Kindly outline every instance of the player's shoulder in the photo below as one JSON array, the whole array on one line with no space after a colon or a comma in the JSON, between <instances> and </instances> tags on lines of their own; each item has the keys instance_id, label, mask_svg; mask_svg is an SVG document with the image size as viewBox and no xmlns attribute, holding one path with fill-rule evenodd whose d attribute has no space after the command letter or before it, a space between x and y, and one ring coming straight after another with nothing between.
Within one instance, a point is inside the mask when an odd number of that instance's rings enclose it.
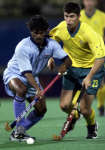
<instances>
[{"instance_id":1,"label":"player's shoulder","mask_svg":"<svg viewBox=\"0 0 105 150\"><path fill-rule=\"evenodd\" d=\"M30 41L30 37L29 37L22 39L17 45L16 47L25 47L29 45Z\"/></svg>"},{"instance_id":2,"label":"player's shoulder","mask_svg":"<svg viewBox=\"0 0 105 150\"><path fill-rule=\"evenodd\" d=\"M80 12L81 15L84 15L85 14L85 10L83 8Z\"/></svg>"},{"instance_id":3,"label":"player's shoulder","mask_svg":"<svg viewBox=\"0 0 105 150\"><path fill-rule=\"evenodd\" d=\"M63 27L61 26L66 26L66 21L64 20L62 21L57 25L60 26Z\"/></svg>"},{"instance_id":4,"label":"player's shoulder","mask_svg":"<svg viewBox=\"0 0 105 150\"><path fill-rule=\"evenodd\" d=\"M104 16L105 18L105 13L102 11L98 9L97 8L96 13L100 16Z\"/></svg>"},{"instance_id":5,"label":"player's shoulder","mask_svg":"<svg viewBox=\"0 0 105 150\"><path fill-rule=\"evenodd\" d=\"M98 36L99 37L98 33L95 32L91 26L84 22L81 23L81 29L80 27L81 30L80 31L81 35L85 38L83 39L87 39L87 37L90 38L92 36L94 38Z\"/></svg>"},{"instance_id":6,"label":"player's shoulder","mask_svg":"<svg viewBox=\"0 0 105 150\"><path fill-rule=\"evenodd\" d=\"M57 28L62 30L64 28L67 26L66 21L61 21L57 26Z\"/></svg>"},{"instance_id":7,"label":"player's shoulder","mask_svg":"<svg viewBox=\"0 0 105 150\"><path fill-rule=\"evenodd\" d=\"M94 31L91 26L84 22L81 22L80 29L81 34L84 35L89 34L89 33Z\"/></svg>"},{"instance_id":8,"label":"player's shoulder","mask_svg":"<svg viewBox=\"0 0 105 150\"><path fill-rule=\"evenodd\" d=\"M86 30L84 29L91 27L86 23L81 21L80 24L80 29L82 30Z\"/></svg>"},{"instance_id":9,"label":"player's shoulder","mask_svg":"<svg viewBox=\"0 0 105 150\"><path fill-rule=\"evenodd\" d=\"M21 52L19 53L24 52L25 53L29 53L33 52L33 48L35 53L35 48L34 43L33 45L30 39L30 37L28 37L23 39L16 45L15 52Z\"/></svg>"},{"instance_id":10,"label":"player's shoulder","mask_svg":"<svg viewBox=\"0 0 105 150\"><path fill-rule=\"evenodd\" d=\"M85 30L88 29L92 29L92 27L88 24L86 22L82 22L81 20L81 29Z\"/></svg>"},{"instance_id":11,"label":"player's shoulder","mask_svg":"<svg viewBox=\"0 0 105 150\"><path fill-rule=\"evenodd\" d=\"M57 41L51 38L47 38L47 45L51 47L55 45L56 46L57 45L58 47L59 43Z\"/></svg>"}]
</instances>

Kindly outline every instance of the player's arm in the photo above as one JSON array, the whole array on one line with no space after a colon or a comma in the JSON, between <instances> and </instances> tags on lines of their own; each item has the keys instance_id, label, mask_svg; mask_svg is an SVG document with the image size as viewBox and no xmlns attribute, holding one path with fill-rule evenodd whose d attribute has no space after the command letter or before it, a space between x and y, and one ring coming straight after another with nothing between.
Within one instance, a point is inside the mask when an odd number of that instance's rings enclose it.
<instances>
[{"instance_id":1,"label":"player's arm","mask_svg":"<svg viewBox=\"0 0 105 150\"><path fill-rule=\"evenodd\" d=\"M85 85L86 90L90 85L91 87L91 80L92 78L102 66L104 64L105 58L101 58L99 59L95 59L94 64L92 68L89 73L83 81L82 83L83 87Z\"/></svg>"},{"instance_id":2,"label":"player's arm","mask_svg":"<svg viewBox=\"0 0 105 150\"><path fill-rule=\"evenodd\" d=\"M30 61L29 54L28 54L26 50L25 52L25 48L21 48L16 52L16 56L19 68L22 75L27 78L28 82L31 86L37 90L39 95L38 96L40 95L40 89L32 74L32 66Z\"/></svg>"},{"instance_id":3,"label":"player's arm","mask_svg":"<svg viewBox=\"0 0 105 150\"><path fill-rule=\"evenodd\" d=\"M105 48L103 38L102 40L101 36L99 36L96 34L92 34L91 38L89 40L89 45L95 57L94 65L93 66L90 72L89 71L89 76L92 78L95 73L96 75L96 73L104 63L105 57Z\"/></svg>"},{"instance_id":4,"label":"player's arm","mask_svg":"<svg viewBox=\"0 0 105 150\"><path fill-rule=\"evenodd\" d=\"M34 88L37 90L36 95L41 98L42 98L41 91L40 87L39 86L35 80L31 72L29 72L31 73L27 72L25 74L24 72L24 76L27 78L29 84Z\"/></svg>"},{"instance_id":5,"label":"player's arm","mask_svg":"<svg viewBox=\"0 0 105 150\"><path fill-rule=\"evenodd\" d=\"M24 74L24 75L27 79L30 85L36 89L36 90L40 90L40 89L33 76L31 72L27 72L25 73Z\"/></svg>"},{"instance_id":6,"label":"player's arm","mask_svg":"<svg viewBox=\"0 0 105 150\"><path fill-rule=\"evenodd\" d=\"M102 58L95 59L94 64L88 75L91 79L92 78L102 66L104 64L105 58L104 57Z\"/></svg>"},{"instance_id":7,"label":"player's arm","mask_svg":"<svg viewBox=\"0 0 105 150\"><path fill-rule=\"evenodd\" d=\"M63 73L67 70L67 68L71 66L72 65L72 61L71 60L67 55L63 49L61 47L58 42L54 41L53 42L53 46L52 44L53 50L53 55L51 59L50 57L50 60L48 62L48 67L53 70L53 66L54 67L56 66L54 65L59 66L58 72Z\"/></svg>"},{"instance_id":8,"label":"player's arm","mask_svg":"<svg viewBox=\"0 0 105 150\"><path fill-rule=\"evenodd\" d=\"M87 85L84 87L89 88L87 87L91 85L91 80L94 75L95 74L96 74L104 63L105 57L105 49L103 39L99 36L93 31L90 29L91 30L87 32L87 39L86 39L89 45L90 49L91 49L93 54L95 58L95 60L93 66L90 71L86 78L84 79L82 84L85 85L83 84Z\"/></svg>"}]
</instances>

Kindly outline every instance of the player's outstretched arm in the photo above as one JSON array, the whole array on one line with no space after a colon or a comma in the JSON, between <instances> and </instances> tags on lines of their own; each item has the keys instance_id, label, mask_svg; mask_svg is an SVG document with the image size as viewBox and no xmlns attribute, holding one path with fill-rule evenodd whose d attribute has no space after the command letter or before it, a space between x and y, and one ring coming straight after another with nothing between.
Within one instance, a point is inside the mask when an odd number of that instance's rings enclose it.
<instances>
[{"instance_id":1,"label":"player's outstretched arm","mask_svg":"<svg viewBox=\"0 0 105 150\"><path fill-rule=\"evenodd\" d=\"M36 89L37 91L37 96L41 98L42 97L41 92L41 90L34 78L32 74L33 73L25 73L24 75L27 79L30 85Z\"/></svg>"},{"instance_id":2,"label":"player's outstretched arm","mask_svg":"<svg viewBox=\"0 0 105 150\"><path fill-rule=\"evenodd\" d=\"M94 64L88 75L88 77L89 75L91 79L95 73L96 74L103 64L104 64L105 58L104 57L102 58L95 59Z\"/></svg>"},{"instance_id":3,"label":"player's outstretched arm","mask_svg":"<svg viewBox=\"0 0 105 150\"><path fill-rule=\"evenodd\" d=\"M92 78L98 71L102 66L104 64L105 58L98 58L100 59L95 59L95 60L94 64L89 73L84 80L83 79L82 85L85 86L86 90L90 85L91 87L91 80Z\"/></svg>"},{"instance_id":4,"label":"player's outstretched arm","mask_svg":"<svg viewBox=\"0 0 105 150\"><path fill-rule=\"evenodd\" d=\"M82 85L84 85L86 89L90 86L91 86L91 80L94 75L101 67L104 63L105 57L104 43L102 37L100 36L95 32L94 33L94 29L93 31L88 25L86 31L84 35L84 39L85 39L89 46L91 51L95 58L93 66L90 71L89 73L85 78L82 83Z\"/></svg>"},{"instance_id":5,"label":"player's outstretched arm","mask_svg":"<svg viewBox=\"0 0 105 150\"><path fill-rule=\"evenodd\" d=\"M52 56L49 60L47 66L52 72L53 70L55 67L55 66L59 66L58 71L59 72L62 74L67 70L67 68L71 66L72 64L72 62L68 56L64 57L66 58L60 59L54 59Z\"/></svg>"}]
</instances>

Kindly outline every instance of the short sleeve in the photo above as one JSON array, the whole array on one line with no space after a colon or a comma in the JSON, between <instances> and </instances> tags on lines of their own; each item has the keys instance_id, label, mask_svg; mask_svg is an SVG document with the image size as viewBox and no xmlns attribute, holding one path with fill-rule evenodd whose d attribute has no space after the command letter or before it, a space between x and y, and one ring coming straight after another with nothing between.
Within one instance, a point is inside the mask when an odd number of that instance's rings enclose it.
<instances>
[{"instance_id":1,"label":"short sleeve","mask_svg":"<svg viewBox=\"0 0 105 150\"><path fill-rule=\"evenodd\" d=\"M21 47L17 47L15 53L16 59L19 69L21 73L26 72L28 71L29 73L29 71L32 72L32 66L30 61L30 57L28 51L28 49L24 47L20 46Z\"/></svg>"},{"instance_id":2,"label":"short sleeve","mask_svg":"<svg viewBox=\"0 0 105 150\"><path fill-rule=\"evenodd\" d=\"M52 49L53 47L53 58L63 59L63 58L67 56L66 52L65 52L58 42L57 42L53 40Z\"/></svg>"},{"instance_id":3,"label":"short sleeve","mask_svg":"<svg viewBox=\"0 0 105 150\"><path fill-rule=\"evenodd\" d=\"M91 27L87 27L87 30L86 30L84 35L85 39L89 46L92 52L95 57L96 58L100 58L105 57L105 49L104 42L101 36L95 32L94 31Z\"/></svg>"}]
</instances>

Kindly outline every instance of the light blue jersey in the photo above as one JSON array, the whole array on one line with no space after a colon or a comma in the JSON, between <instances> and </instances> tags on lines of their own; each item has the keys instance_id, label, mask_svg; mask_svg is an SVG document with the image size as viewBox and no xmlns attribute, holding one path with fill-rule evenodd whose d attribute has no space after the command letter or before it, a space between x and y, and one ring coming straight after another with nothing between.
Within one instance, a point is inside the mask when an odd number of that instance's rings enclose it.
<instances>
[{"instance_id":1,"label":"light blue jersey","mask_svg":"<svg viewBox=\"0 0 105 150\"><path fill-rule=\"evenodd\" d=\"M46 46L44 47L42 51L41 52L37 44L33 41L31 37L28 37L19 42L19 43L16 47L15 52L12 58L8 63L7 67L4 72L3 78L7 93L11 96L13 96L12 90L11 92L9 89L8 84L11 79L15 78L19 78L28 88L27 97L34 95L35 95L35 89L34 89L29 85L27 80L25 76L24 77L24 73L29 72L31 72L34 77L36 81L39 85L41 88L41 86L39 82L38 75L46 66L50 57L56 58L58 59L62 59L67 56L67 55L58 43L54 40L47 38L46 39Z\"/></svg>"}]
</instances>

